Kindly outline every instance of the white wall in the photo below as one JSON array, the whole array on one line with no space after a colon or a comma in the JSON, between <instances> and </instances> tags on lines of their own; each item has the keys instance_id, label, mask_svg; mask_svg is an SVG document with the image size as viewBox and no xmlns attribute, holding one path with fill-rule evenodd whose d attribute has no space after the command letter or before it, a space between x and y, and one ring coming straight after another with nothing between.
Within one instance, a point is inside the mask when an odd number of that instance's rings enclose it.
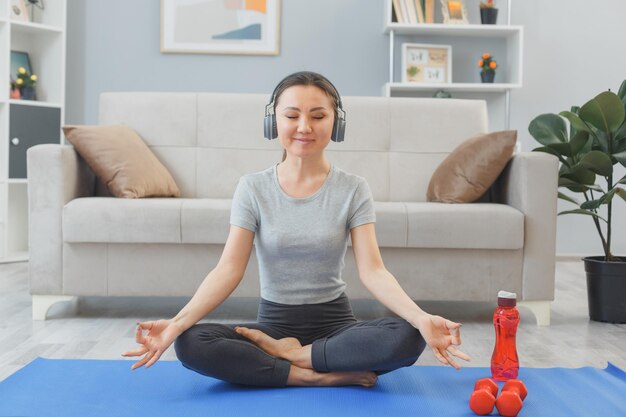
<instances>
[{"instance_id":1,"label":"white wall","mask_svg":"<svg viewBox=\"0 0 626 417\"><path fill-rule=\"evenodd\" d=\"M383 32L383 0L282 0L281 54L275 57L161 54L159 50L160 2L156 0L68 0L68 46L66 123L97 123L97 96L104 91L136 90L145 91L216 91L261 93L270 94L276 82L288 73L303 69L318 71L328 76L343 95L380 95L388 76L388 38ZM596 94L608 88L616 90L626 75L626 54L622 51L626 31L622 18L626 15L626 0L512 0L512 24L524 25L524 87L511 93L511 128L518 129L523 151L537 146L527 131L528 124L538 114L569 109L572 104L581 105ZM589 217L565 216L558 219L557 254L600 254L601 246ZM626 255L626 204L618 199L615 211L616 215L613 252ZM477 0L466 0L470 19L477 19Z\"/></svg>"},{"instance_id":2,"label":"white wall","mask_svg":"<svg viewBox=\"0 0 626 417\"><path fill-rule=\"evenodd\" d=\"M626 31L623 19L626 14L626 0L513 0L512 11L512 24L524 25L524 87L511 94L512 117L511 126L519 130L523 150L530 150L539 146L530 135L527 128L530 121L540 113L557 113L563 110L569 110L572 105L581 105L599 93L608 89L617 92L621 83L626 77L626 55L623 50ZM566 215L558 217L557 232L557 254L567 255L572 254L580 255L601 254L602 246L590 216ZM618 197L614 202L613 253L626 256L626 203ZM574 205L559 201L559 210L571 209ZM626 174L626 170L619 166L617 179Z\"/></svg>"}]
</instances>

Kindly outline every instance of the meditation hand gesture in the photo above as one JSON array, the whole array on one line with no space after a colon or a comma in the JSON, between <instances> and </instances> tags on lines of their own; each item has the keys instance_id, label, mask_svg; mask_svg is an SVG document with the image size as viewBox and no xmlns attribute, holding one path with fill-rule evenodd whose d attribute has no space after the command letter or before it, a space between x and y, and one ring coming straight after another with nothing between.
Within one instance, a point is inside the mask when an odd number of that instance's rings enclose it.
<instances>
[{"instance_id":1,"label":"meditation hand gesture","mask_svg":"<svg viewBox=\"0 0 626 417\"><path fill-rule=\"evenodd\" d=\"M180 334L181 332L177 326L170 320L157 320L159 321L140 322L137 327L136 334L136 342L143 345L137 349L125 352L121 355L128 357L145 355L142 359L134 364L131 368L133 370L144 365L148 368L155 363ZM143 330L148 330L147 334L144 337Z\"/></svg>"},{"instance_id":2,"label":"meditation hand gesture","mask_svg":"<svg viewBox=\"0 0 626 417\"><path fill-rule=\"evenodd\" d=\"M418 329L433 352L435 356L441 363L452 366L458 370L460 367L452 358L450 354L466 361L472 360L469 356L455 347L461 344L460 328L462 324L453 322L442 317L434 315L426 314L419 319L418 324Z\"/></svg>"}]
</instances>

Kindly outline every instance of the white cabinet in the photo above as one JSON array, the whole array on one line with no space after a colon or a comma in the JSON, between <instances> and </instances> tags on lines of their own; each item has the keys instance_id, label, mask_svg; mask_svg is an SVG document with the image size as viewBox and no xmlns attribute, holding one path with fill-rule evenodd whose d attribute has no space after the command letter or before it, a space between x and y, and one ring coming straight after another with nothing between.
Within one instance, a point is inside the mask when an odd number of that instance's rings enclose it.
<instances>
[{"instance_id":1,"label":"white cabinet","mask_svg":"<svg viewBox=\"0 0 626 417\"><path fill-rule=\"evenodd\" d=\"M523 27L510 25L511 0L504 2L502 10L507 12L507 16L499 16L500 21L507 20L506 24L489 25L475 24L444 24L440 23L418 24L405 24L392 21L392 0L386 0L384 31L389 37L389 80L383 87L383 96L395 96L432 97L436 91L441 90L448 92L455 98L479 98L487 100L490 117L491 130L509 129L510 111L510 91L522 87L523 50ZM402 43L450 45L452 50L452 72L450 82L434 84L409 82L402 82ZM480 70L477 64L483 53L490 53L499 62L494 83L482 83L480 79ZM467 5L478 9L478 2ZM470 21L480 22L476 15ZM436 1L436 8L440 8L440 2Z\"/></svg>"},{"instance_id":2,"label":"white cabinet","mask_svg":"<svg viewBox=\"0 0 626 417\"><path fill-rule=\"evenodd\" d=\"M23 20L16 19L12 12L13 5L21 2L13 0L0 0L0 81L0 123L0 262L26 260L28 256L28 198L25 162L26 149L38 143L62 143L61 127L64 119L66 36L66 0L44 0L44 9L34 8L33 19ZM38 76L35 88L37 100L10 99L11 51L27 52L32 72ZM31 13L31 8L27 7L27 12Z\"/></svg>"}]
</instances>

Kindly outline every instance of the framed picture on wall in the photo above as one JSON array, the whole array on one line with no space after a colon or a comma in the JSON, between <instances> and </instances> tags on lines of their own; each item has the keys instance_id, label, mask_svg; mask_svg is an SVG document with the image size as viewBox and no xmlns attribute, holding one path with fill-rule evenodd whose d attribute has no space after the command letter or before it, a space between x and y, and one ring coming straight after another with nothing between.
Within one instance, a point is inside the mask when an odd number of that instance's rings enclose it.
<instances>
[{"instance_id":1,"label":"framed picture on wall","mask_svg":"<svg viewBox=\"0 0 626 417\"><path fill-rule=\"evenodd\" d=\"M280 34L280 0L161 0L161 53L244 54L242 55L278 55Z\"/></svg>"},{"instance_id":2,"label":"framed picture on wall","mask_svg":"<svg viewBox=\"0 0 626 417\"><path fill-rule=\"evenodd\" d=\"M402 46L402 82L407 83L415 83L444 84L452 82L451 72L452 64L452 60L451 45L445 45L422 44L410 43L404 43Z\"/></svg>"},{"instance_id":3,"label":"framed picture on wall","mask_svg":"<svg viewBox=\"0 0 626 417\"><path fill-rule=\"evenodd\" d=\"M465 0L440 0L442 9L443 21L444 24L468 24L467 12L465 4Z\"/></svg>"},{"instance_id":4,"label":"framed picture on wall","mask_svg":"<svg viewBox=\"0 0 626 417\"><path fill-rule=\"evenodd\" d=\"M26 5L25 0L11 0L11 20L18 21L29 21L29 14Z\"/></svg>"}]
</instances>

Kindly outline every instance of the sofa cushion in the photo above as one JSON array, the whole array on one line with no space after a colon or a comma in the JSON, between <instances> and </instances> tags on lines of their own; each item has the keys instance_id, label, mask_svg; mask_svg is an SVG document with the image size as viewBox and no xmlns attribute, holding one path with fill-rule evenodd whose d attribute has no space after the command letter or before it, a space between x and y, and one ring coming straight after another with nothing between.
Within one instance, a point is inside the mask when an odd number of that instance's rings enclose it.
<instances>
[{"instance_id":1,"label":"sofa cushion","mask_svg":"<svg viewBox=\"0 0 626 417\"><path fill-rule=\"evenodd\" d=\"M111 194L117 197L134 198L162 196L167 197L180 197L180 192L171 175L134 130L124 125L114 125L112 126L65 126L63 130L68 140L98 177L107 187Z\"/></svg>"},{"instance_id":2,"label":"sofa cushion","mask_svg":"<svg viewBox=\"0 0 626 417\"><path fill-rule=\"evenodd\" d=\"M523 247L524 239L524 216L521 212L510 206L500 204L484 203L462 204L424 203L406 203L408 218L408 233L407 246L414 248L500 249L518 249Z\"/></svg>"},{"instance_id":3,"label":"sofa cushion","mask_svg":"<svg viewBox=\"0 0 626 417\"><path fill-rule=\"evenodd\" d=\"M88 197L75 199L66 204L63 211L63 238L64 242L159 243L224 244L228 236L231 199L121 199L109 197ZM523 245L523 233L524 219L522 213L510 206L495 204L463 204L375 202L377 239L380 247L496 249L520 249Z\"/></svg>"},{"instance_id":4,"label":"sofa cushion","mask_svg":"<svg viewBox=\"0 0 626 417\"><path fill-rule=\"evenodd\" d=\"M230 227L230 211L232 199L213 199L203 198L201 199L182 199L181 228L181 235L182 243L217 244L224 244L228 236Z\"/></svg>"},{"instance_id":5,"label":"sofa cushion","mask_svg":"<svg viewBox=\"0 0 626 417\"><path fill-rule=\"evenodd\" d=\"M122 199L111 197L88 197L71 200L63 207L63 241L68 242L152 243L181 243L181 207L184 199L153 198L149 199Z\"/></svg>"},{"instance_id":6,"label":"sofa cushion","mask_svg":"<svg viewBox=\"0 0 626 417\"><path fill-rule=\"evenodd\" d=\"M479 199L498 177L512 156L516 142L517 131L510 130L476 135L463 142L449 154L437 168L431 178L427 192L427 201L434 201L448 203L470 203Z\"/></svg>"}]
</instances>

